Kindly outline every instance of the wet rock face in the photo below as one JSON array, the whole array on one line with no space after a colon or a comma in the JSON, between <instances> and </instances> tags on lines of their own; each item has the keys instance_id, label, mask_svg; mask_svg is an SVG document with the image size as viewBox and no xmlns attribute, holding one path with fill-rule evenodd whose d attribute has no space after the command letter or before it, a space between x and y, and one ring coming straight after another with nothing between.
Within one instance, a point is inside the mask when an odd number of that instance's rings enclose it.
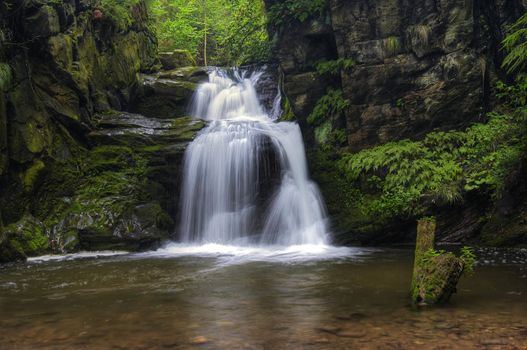
<instances>
[{"instance_id":1,"label":"wet rock face","mask_svg":"<svg viewBox=\"0 0 527 350\"><path fill-rule=\"evenodd\" d=\"M148 28L145 3L141 1L131 10L131 23L124 28L97 9L95 0L69 1L27 1L12 7L0 2L0 261L4 262L49 252L68 252L80 249L147 249L168 238L173 231L178 202L179 170L185 147L204 124L182 116L196 85L206 74L196 68L165 72L140 78L158 66L155 38ZM146 116L118 111L132 109L135 101L140 101ZM2 45L7 41L21 45ZM38 238L28 232L39 232Z\"/></svg>"},{"instance_id":2,"label":"wet rock face","mask_svg":"<svg viewBox=\"0 0 527 350\"><path fill-rule=\"evenodd\" d=\"M341 151L355 152L390 142L405 139L420 140L430 131L463 129L475 121L484 121L486 112L492 108L495 81L504 77L500 67L502 59L501 44L506 26L514 22L527 8L525 1L516 0L470 1L446 0L372 0L327 0L325 14L321 16L314 14L302 22L290 16L276 26L271 20L270 31L276 42L277 57L283 74L283 91L293 112L303 129L312 175L319 185L326 200L336 243L385 244L395 242L412 242L415 231L414 223L406 218L398 218L393 222L380 224L366 217L355 207L344 209L342 203L353 199L353 195L344 195L342 189L347 184L341 179L342 175L335 165ZM318 100L327 93L328 88L342 90L342 98L349 100L349 105L335 123L346 137L342 144L323 151L317 141L318 126L307 123L307 118ZM438 215L440 226L438 239L458 242L475 236L481 229L485 209L490 205L487 198L477 198L468 206L444 208ZM335 74L319 74L316 69L316 61L334 61L339 59L351 59L356 63L351 69L342 69ZM506 233L510 237L518 236L523 224ZM283 0L266 0L267 8L283 2Z\"/></svg>"},{"instance_id":3,"label":"wet rock face","mask_svg":"<svg viewBox=\"0 0 527 350\"><path fill-rule=\"evenodd\" d=\"M500 65L499 48L504 25L511 22L525 9L519 1L476 2L451 0L438 2L432 1L362 0L358 1L328 0L325 18L309 19L303 22L292 19L280 28L271 28L276 34L279 60L285 75L284 88L296 115L302 120L310 113L313 105L329 85L341 87L345 96L351 103L346 115L346 131L349 150L353 151L404 138L418 139L430 130L459 128L482 117L486 107L484 100L489 94L490 81L495 77L494 68ZM333 60L339 58L353 59L356 63L354 69L344 70L333 80L315 74L314 63L320 60ZM267 0L268 6L280 1Z\"/></svg>"},{"instance_id":4,"label":"wet rock face","mask_svg":"<svg viewBox=\"0 0 527 350\"><path fill-rule=\"evenodd\" d=\"M32 178L38 183L39 177L35 170L35 164L40 164L40 174L46 173L51 160L65 160L71 158L77 145L85 144L84 136L93 126L95 113L112 108L122 109L128 105L137 87L137 75L140 71L151 69L155 63L156 40L146 26L146 6L140 1L132 12L132 23L124 30L119 30L111 18L96 19L93 15L96 1L69 1L61 2L53 1L26 1L10 6L4 1L0 6L0 42L0 63L8 67L11 77L9 84L4 84L7 74L0 74L2 89L0 100L0 200L1 214L4 224L17 221L27 209L34 186L24 186L22 179ZM2 45L8 41L10 45Z\"/></svg>"},{"instance_id":5,"label":"wet rock face","mask_svg":"<svg viewBox=\"0 0 527 350\"><path fill-rule=\"evenodd\" d=\"M169 52L161 52L159 55L163 70L170 70L183 67L196 66L196 63L190 52L186 50L176 50Z\"/></svg>"}]
</instances>

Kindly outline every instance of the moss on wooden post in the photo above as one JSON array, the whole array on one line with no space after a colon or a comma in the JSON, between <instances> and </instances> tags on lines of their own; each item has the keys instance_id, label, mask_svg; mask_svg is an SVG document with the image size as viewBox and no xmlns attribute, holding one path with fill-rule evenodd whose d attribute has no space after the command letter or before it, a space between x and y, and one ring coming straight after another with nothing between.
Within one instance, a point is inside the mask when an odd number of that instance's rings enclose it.
<instances>
[{"instance_id":1,"label":"moss on wooden post","mask_svg":"<svg viewBox=\"0 0 527 350\"><path fill-rule=\"evenodd\" d=\"M434 250L434 244L436 224L435 219L431 218L418 220L415 256L412 283L411 291L413 304L421 306L441 303L446 302L450 299L451 295L456 292L456 285L463 272L464 266L463 260L457 257L452 253Z\"/></svg>"},{"instance_id":2,"label":"moss on wooden post","mask_svg":"<svg viewBox=\"0 0 527 350\"><path fill-rule=\"evenodd\" d=\"M426 253L430 249L434 249L434 244L436 227L436 223L435 218L424 218L417 221L417 233L415 254L420 256Z\"/></svg>"}]
</instances>

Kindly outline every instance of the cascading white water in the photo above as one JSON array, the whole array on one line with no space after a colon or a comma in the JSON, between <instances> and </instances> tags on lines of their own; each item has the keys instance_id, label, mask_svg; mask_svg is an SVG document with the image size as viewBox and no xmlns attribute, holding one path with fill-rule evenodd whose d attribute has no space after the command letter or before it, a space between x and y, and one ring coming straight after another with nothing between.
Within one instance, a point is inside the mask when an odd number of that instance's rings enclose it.
<instances>
[{"instance_id":1,"label":"cascading white water","mask_svg":"<svg viewBox=\"0 0 527 350\"><path fill-rule=\"evenodd\" d=\"M289 122L277 122L264 113L256 92L256 84L261 74L257 73L250 76L235 70L230 78L225 71L217 69L209 73L209 81L200 85L194 97L192 113L195 117L208 120L209 124L188 147L185 155L181 203L182 207L180 230L180 237L183 243L207 243L248 245L252 244L271 245L321 245L327 243L326 220L323 202L317 186L309 180L305 153L301 132L297 124ZM276 187L262 188L262 174L267 174L270 150L280 168L279 183ZM263 191L276 191L272 197L261 196Z\"/></svg>"}]
</instances>

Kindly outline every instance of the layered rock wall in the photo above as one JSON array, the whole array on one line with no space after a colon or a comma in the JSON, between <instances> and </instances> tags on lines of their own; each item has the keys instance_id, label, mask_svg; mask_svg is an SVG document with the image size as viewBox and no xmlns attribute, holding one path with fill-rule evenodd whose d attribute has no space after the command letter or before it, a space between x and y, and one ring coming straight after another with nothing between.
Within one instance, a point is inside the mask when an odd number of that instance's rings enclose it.
<instances>
[{"instance_id":1,"label":"layered rock wall","mask_svg":"<svg viewBox=\"0 0 527 350\"><path fill-rule=\"evenodd\" d=\"M501 44L507 27L527 10L527 2L519 0L468 1L464 0L326 0L324 11L316 11L302 21L289 10L294 0L266 0L267 11L271 13L281 6L289 16L286 20L271 21L269 29L276 45L276 55L283 73L283 91L295 116L302 126L310 157L310 165L314 177L320 185L326 200L338 242L348 243L357 241L378 244L411 240L415 235L414 218L399 218L395 222L383 223L362 220L360 212L350 203L348 211L342 203L354 201L353 194L345 193L343 181L335 166L340 151L355 152L390 142L406 139L421 140L429 131L444 130L461 130L475 122L484 122L495 101L493 88L497 79L508 80L501 68L502 57ZM441 209L438 215L438 238L453 241L467 240L482 229L483 219L492 202L476 195L461 205ZM317 102L330 89L338 89L349 103L336 122L345 134L345 140L338 145L331 144L330 155L320 156L321 145L317 137L322 131L321 126L309 123L308 118ZM355 64L351 69L338 69L335 75L319 73L316 62L353 60Z\"/></svg>"},{"instance_id":2,"label":"layered rock wall","mask_svg":"<svg viewBox=\"0 0 527 350\"><path fill-rule=\"evenodd\" d=\"M329 0L324 16L309 19L303 22L291 19L280 27L270 26L277 42L278 58L285 75L284 92L291 100L294 113L302 120L311 112L313 105L329 86L341 85L345 97L352 103L345 114L346 121L347 147L353 151L404 138L418 139L430 130L439 129L448 130L466 126L472 121L484 118L489 99L491 82L500 73L501 55L499 50L506 25L511 23L526 9L522 1L408 0L365 0L357 1ZM351 59L356 63L353 69L341 71L340 75L328 81L315 73L315 63L322 60L335 60L340 58ZM267 0L268 9L281 1Z\"/></svg>"},{"instance_id":3,"label":"layered rock wall","mask_svg":"<svg viewBox=\"0 0 527 350\"><path fill-rule=\"evenodd\" d=\"M171 78L163 79L165 95L178 96L173 113L165 113L163 120L118 111L131 110L148 90L147 81L157 81L157 77L143 77L141 73L147 73L158 67L156 39L149 28L146 4L141 0L131 7L128 19L114 18L97 0L73 0L61 1L13 0L0 2L0 262L48 252L66 252L81 249L145 249L159 243L173 232L176 208L179 167L185 146L203 125L186 118L173 120L181 116L195 85L192 81L178 82Z\"/></svg>"}]
</instances>

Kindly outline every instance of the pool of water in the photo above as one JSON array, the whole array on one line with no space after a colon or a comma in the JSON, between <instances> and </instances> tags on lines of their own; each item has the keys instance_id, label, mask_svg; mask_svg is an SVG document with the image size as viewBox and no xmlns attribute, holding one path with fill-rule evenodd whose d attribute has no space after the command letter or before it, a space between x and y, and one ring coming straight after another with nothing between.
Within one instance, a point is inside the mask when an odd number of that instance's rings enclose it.
<instances>
[{"instance_id":1,"label":"pool of water","mask_svg":"<svg viewBox=\"0 0 527 350\"><path fill-rule=\"evenodd\" d=\"M423 349L482 348L527 349L527 250L479 250L479 262L473 277L463 277L450 304L440 308L413 310L408 302L412 265L412 251L408 249L377 249L313 247L268 248L240 248L209 245L200 247L172 245L155 252L138 254L108 253L39 258L26 263L0 266L0 349L152 349L396 349L419 348Z\"/></svg>"}]
</instances>

